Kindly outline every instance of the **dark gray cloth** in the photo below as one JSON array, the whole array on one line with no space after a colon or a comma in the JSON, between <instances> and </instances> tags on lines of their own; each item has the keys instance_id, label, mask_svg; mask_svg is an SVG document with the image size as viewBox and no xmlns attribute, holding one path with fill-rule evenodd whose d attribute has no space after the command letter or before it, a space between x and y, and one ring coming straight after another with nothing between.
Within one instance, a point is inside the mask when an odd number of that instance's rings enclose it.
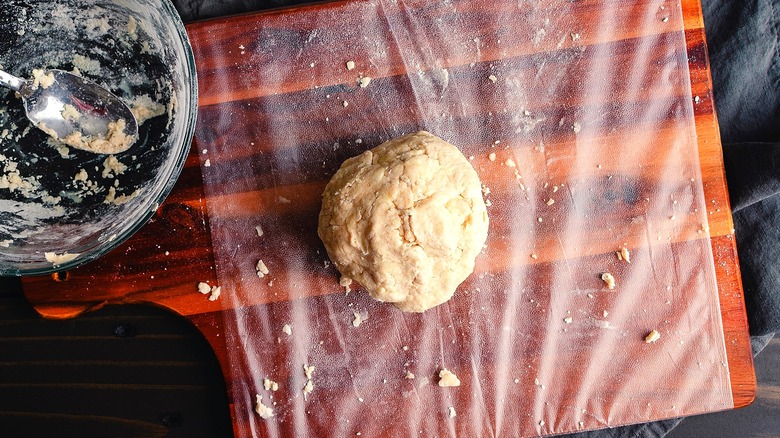
<instances>
[{"instance_id":1,"label":"dark gray cloth","mask_svg":"<svg viewBox=\"0 0 780 438\"><path fill-rule=\"evenodd\" d=\"M780 328L780 51L778 35L780 0L702 0L714 88L714 96L723 144L728 184L733 209L738 248L754 354L758 354ZM201 19L306 3L300 0L173 0L185 22ZM662 437L678 424L681 418L652 423L567 435L571 438L613 437L617 438Z\"/></svg>"}]
</instances>

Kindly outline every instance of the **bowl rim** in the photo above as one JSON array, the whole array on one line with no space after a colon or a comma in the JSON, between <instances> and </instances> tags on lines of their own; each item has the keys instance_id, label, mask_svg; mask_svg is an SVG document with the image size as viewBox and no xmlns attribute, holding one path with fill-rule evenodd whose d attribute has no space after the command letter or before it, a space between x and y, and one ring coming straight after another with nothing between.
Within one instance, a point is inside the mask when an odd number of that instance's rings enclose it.
<instances>
[{"instance_id":1,"label":"bowl rim","mask_svg":"<svg viewBox=\"0 0 780 438\"><path fill-rule=\"evenodd\" d=\"M192 146L198 111L198 85L196 65L192 48L185 26L178 12L173 5L170 0L159 0L165 15L170 16L184 50L183 60L186 64L186 69L190 74L184 80L189 82L190 88L189 98L191 102L186 121L186 131L174 163L167 177L167 182L162 188L151 206L147 209L145 213L137 218L134 224L130 226L111 240L98 247L92 252L77 257L73 260L43 268L14 268L10 269L0 266L0 276L31 276L46 275L73 269L93 261L115 249L126 241L142 228L154 215L172 190L181 173Z\"/></svg>"}]
</instances>

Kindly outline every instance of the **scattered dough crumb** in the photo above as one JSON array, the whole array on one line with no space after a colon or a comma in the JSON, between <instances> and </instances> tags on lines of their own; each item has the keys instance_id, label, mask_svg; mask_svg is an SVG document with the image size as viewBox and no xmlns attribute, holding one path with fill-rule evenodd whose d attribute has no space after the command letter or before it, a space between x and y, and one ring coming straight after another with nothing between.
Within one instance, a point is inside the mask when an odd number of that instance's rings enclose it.
<instances>
[{"instance_id":1,"label":"scattered dough crumb","mask_svg":"<svg viewBox=\"0 0 780 438\"><path fill-rule=\"evenodd\" d=\"M204 282L200 282L197 287L199 292L202 294L207 294L211 291L211 287L206 283Z\"/></svg>"},{"instance_id":2,"label":"scattered dough crumb","mask_svg":"<svg viewBox=\"0 0 780 438\"><path fill-rule=\"evenodd\" d=\"M574 133L579 133L581 130L581 124L577 122L576 122L572 124L572 129Z\"/></svg>"},{"instance_id":3,"label":"scattered dough crumb","mask_svg":"<svg viewBox=\"0 0 780 438\"><path fill-rule=\"evenodd\" d=\"M601 279L603 280L605 284L608 289L614 289L616 285L615 279L613 275L608 272L606 272L601 275Z\"/></svg>"},{"instance_id":4,"label":"scattered dough crumb","mask_svg":"<svg viewBox=\"0 0 780 438\"><path fill-rule=\"evenodd\" d=\"M314 372L315 372L316 368L315 366L310 366L304 363L303 368L305 376L308 380L311 380Z\"/></svg>"},{"instance_id":5,"label":"scattered dough crumb","mask_svg":"<svg viewBox=\"0 0 780 438\"><path fill-rule=\"evenodd\" d=\"M340 278L339 283L341 286L345 288L345 293L348 293L347 294L351 291L350 287L353 281L351 278L342 275Z\"/></svg>"},{"instance_id":6,"label":"scattered dough crumb","mask_svg":"<svg viewBox=\"0 0 780 438\"><path fill-rule=\"evenodd\" d=\"M609 314L607 310L604 310L603 313L603 317L606 318L607 318L608 314Z\"/></svg>"},{"instance_id":7,"label":"scattered dough crumb","mask_svg":"<svg viewBox=\"0 0 780 438\"><path fill-rule=\"evenodd\" d=\"M625 247L623 247L616 253L618 260L623 261L625 261L630 264L631 263L630 258L630 254L629 250Z\"/></svg>"},{"instance_id":8,"label":"scattered dough crumb","mask_svg":"<svg viewBox=\"0 0 780 438\"><path fill-rule=\"evenodd\" d=\"M209 300L210 301L216 301L219 297L221 293L221 288L220 286L216 286L211 289L211 292L208 298Z\"/></svg>"},{"instance_id":9,"label":"scattered dough crumb","mask_svg":"<svg viewBox=\"0 0 780 438\"><path fill-rule=\"evenodd\" d=\"M370 83L372 79L369 77L361 77L359 81L359 86L362 88L366 88Z\"/></svg>"},{"instance_id":10,"label":"scattered dough crumb","mask_svg":"<svg viewBox=\"0 0 780 438\"><path fill-rule=\"evenodd\" d=\"M210 159L207 158L204 163L204 167L210 167L211 165Z\"/></svg>"},{"instance_id":11,"label":"scattered dough crumb","mask_svg":"<svg viewBox=\"0 0 780 438\"><path fill-rule=\"evenodd\" d=\"M54 75L51 71L47 74L44 74L44 70L38 69L33 69L32 73L33 79L32 89L36 89L40 86L41 88L45 89L52 85L55 81Z\"/></svg>"},{"instance_id":12,"label":"scattered dough crumb","mask_svg":"<svg viewBox=\"0 0 780 438\"><path fill-rule=\"evenodd\" d=\"M488 157L490 161L495 161L496 159L496 154L494 153L490 153Z\"/></svg>"},{"instance_id":13,"label":"scattered dough crumb","mask_svg":"<svg viewBox=\"0 0 780 438\"><path fill-rule=\"evenodd\" d=\"M346 107L344 108L348 107L349 104L348 101L344 100L342 103L343 107Z\"/></svg>"},{"instance_id":14,"label":"scattered dough crumb","mask_svg":"<svg viewBox=\"0 0 780 438\"><path fill-rule=\"evenodd\" d=\"M661 335L658 331L654 329L649 333L648 333L644 339L645 343L653 343L660 339Z\"/></svg>"},{"instance_id":15,"label":"scattered dough crumb","mask_svg":"<svg viewBox=\"0 0 780 438\"><path fill-rule=\"evenodd\" d=\"M262 259L258 260L258 261L256 265L256 273L259 278L263 278L264 276L269 274L269 270L265 264Z\"/></svg>"},{"instance_id":16,"label":"scattered dough crumb","mask_svg":"<svg viewBox=\"0 0 780 438\"><path fill-rule=\"evenodd\" d=\"M309 395L313 392L314 386L313 382L311 380L307 380L307 381L302 391L304 395L304 399L306 400L308 396Z\"/></svg>"},{"instance_id":17,"label":"scattered dough crumb","mask_svg":"<svg viewBox=\"0 0 780 438\"><path fill-rule=\"evenodd\" d=\"M255 412L259 414L262 419L268 419L274 416L274 412L272 407L267 406L262 403L262 396L258 394L256 396L256 403Z\"/></svg>"},{"instance_id":18,"label":"scattered dough crumb","mask_svg":"<svg viewBox=\"0 0 780 438\"><path fill-rule=\"evenodd\" d=\"M550 206L554 204L555 202L555 200L551 198L550 198L546 201L546 205Z\"/></svg>"},{"instance_id":19,"label":"scattered dough crumb","mask_svg":"<svg viewBox=\"0 0 780 438\"><path fill-rule=\"evenodd\" d=\"M507 167L514 168L516 167L516 164L514 160L510 158L508 158L504 163Z\"/></svg>"},{"instance_id":20,"label":"scattered dough crumb","mask_svg":"<svg viewBox=\"0 0 780 438\"><path fill-rule=\"evenodd\" d=\"M354 318L352 322L353 327L358 327L364 322L368 319L368 313L367 311L364 311L360 312L353 312Z\"/></svg>"},{"instance_id":21,"label":"scattered dough crumb","mask_svg":"<svg viewBox=\"0 0 780 438\"><path fill-rule=\"evenodd\" d=\"M460 386L461 382L455 374L445 368L443 368L439 373L439 377L440 379L438 383L439 387L455 387Z\"/></svg>"},{"instance_id":22,"label":"scattered dough crumb","mask_svg":"<svg viewBox=\"0 0 780 438\"><path fill-rule=\"evenodd\" d=\"M270 391L276 391L280 388L279 387L278 383L271 380L267 378L265 378L263 382L263 383L265 390Z\"/></svg>"},{"instance_id":23,"label":"scattered dough crumb","mask_svg":"<svg viewBox=\"0 0 780 438\"><path fill-rule=\"evenodd\" d=\"M255 227L255 230L258 237L262 237L264 233L262 227L259 225Z\"/></svg>"},{"instance_id":24,"label":"scattered dough crumb","mask_svg":"<svg viewBox=\"0 0 780 438\"><path fill-rule=\"evenodd\" d=\"M347 70L353 70L355 67L355 62L350 60L346 62L346 66Z\"/></svg>"},{"instance_id":25,"label":"scattered dough crumb","mask_svg":"<svg viewBox=\"0 0 780 438\"><path fill-rule=\"evenodd\" d=\"M78 257L80 253L71 254L66 252L61 254L57 254L54 252L45 252L44 256L47 261L51 263L55 266L67 263L73 260Z\"/></svg>"},{"instance_id":26,"label":"scattered dough crumb","mask_svg":"<svg viewBox=\"0 0 780 438\"><path fill-rule=\"evenodd\" d=\"M407 370L405 373L405 378L411 380L415 379L415 374Z\"/></svg>"},{"instance_id":27,"label":"scattered dough crumb","mask_svg":"<svg viewBox=\"0 0 780 438\"><path fill-rule=\"evenodd\" d=\"M573 318L569 316L570 317L566 317L563 319L564 323L569 324L573 322Z\"/></svg>"},{"instance_id":28,"label":"scattered dough crumb","mask_svg":"<svg viewBox=\"0 0 780 438\"><path fill-rule=\"evenodd\" d=\"M448 414L449 418L453 418L456 417L456 412L453 406L450 406L448 409Z\"/></svg>"},{"instance_id":29,"label":"scattered dough crumb","mask_svg":"<svg viewBox=\"0 0 780 438\"><path fill-rule=\"evenodd\" d=\"M497 81L497 77L496 76L491 74L488 78L492 83L495 83Z\"/></svg>"},{"instance_id":30,"label":"scattered dough crumb","mask_svg":"<svg viewBox=\"0 0 780 438\"><path fill-rule=\"evenodd\" d=\"M293 335L292 334L292 328L290 324L285 324L282 329L283 332L289 336Z\"/></svg>"}]
</instances>

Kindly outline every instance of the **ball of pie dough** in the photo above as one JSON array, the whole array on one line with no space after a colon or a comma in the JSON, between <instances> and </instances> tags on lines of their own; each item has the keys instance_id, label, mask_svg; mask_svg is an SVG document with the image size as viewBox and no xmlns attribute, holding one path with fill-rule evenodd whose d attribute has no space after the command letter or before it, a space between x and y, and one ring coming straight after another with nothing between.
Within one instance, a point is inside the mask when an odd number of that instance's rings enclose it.
<instances>
[{"instance_id":1,"label":"ball of pie dough","mask_svg":"<svg viewBox=\"0 0 780 438\"><path fill-rule=\"evenodd\" d=\"M450 299L458 286L472 273L476 257L482 249L487 237L488 219L478 175L469 162L456 147L425 131L391 140L344 162L325 188L317 232L325 245L328 255L343 276L356 280L377 300L392 303L403 311L422 312Z\"/></svg>"}]
</instances>

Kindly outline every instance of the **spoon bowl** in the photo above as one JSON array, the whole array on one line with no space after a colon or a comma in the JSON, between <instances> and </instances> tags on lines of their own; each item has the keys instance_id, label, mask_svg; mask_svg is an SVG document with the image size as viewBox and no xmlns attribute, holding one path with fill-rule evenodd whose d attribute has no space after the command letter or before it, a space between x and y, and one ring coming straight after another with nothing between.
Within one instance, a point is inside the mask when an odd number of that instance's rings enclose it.
<instances>
[{"instance_id":1,"label":"spoon bowl","mask_svg":"<svg viewBox=\"0 0 780 438\"><path fill-rule=\"evenodd\" d=\"M43 71L35 69L33 80L23 80L0 70L0 84L17 91L23 100L27 116L34 125L56 139L70 146L91 152L112 154L126 151L138 139L138 125L132 110L115 95L98 84L94 82L63 70L51 69Z\"/></svg>"}]
</instances>

